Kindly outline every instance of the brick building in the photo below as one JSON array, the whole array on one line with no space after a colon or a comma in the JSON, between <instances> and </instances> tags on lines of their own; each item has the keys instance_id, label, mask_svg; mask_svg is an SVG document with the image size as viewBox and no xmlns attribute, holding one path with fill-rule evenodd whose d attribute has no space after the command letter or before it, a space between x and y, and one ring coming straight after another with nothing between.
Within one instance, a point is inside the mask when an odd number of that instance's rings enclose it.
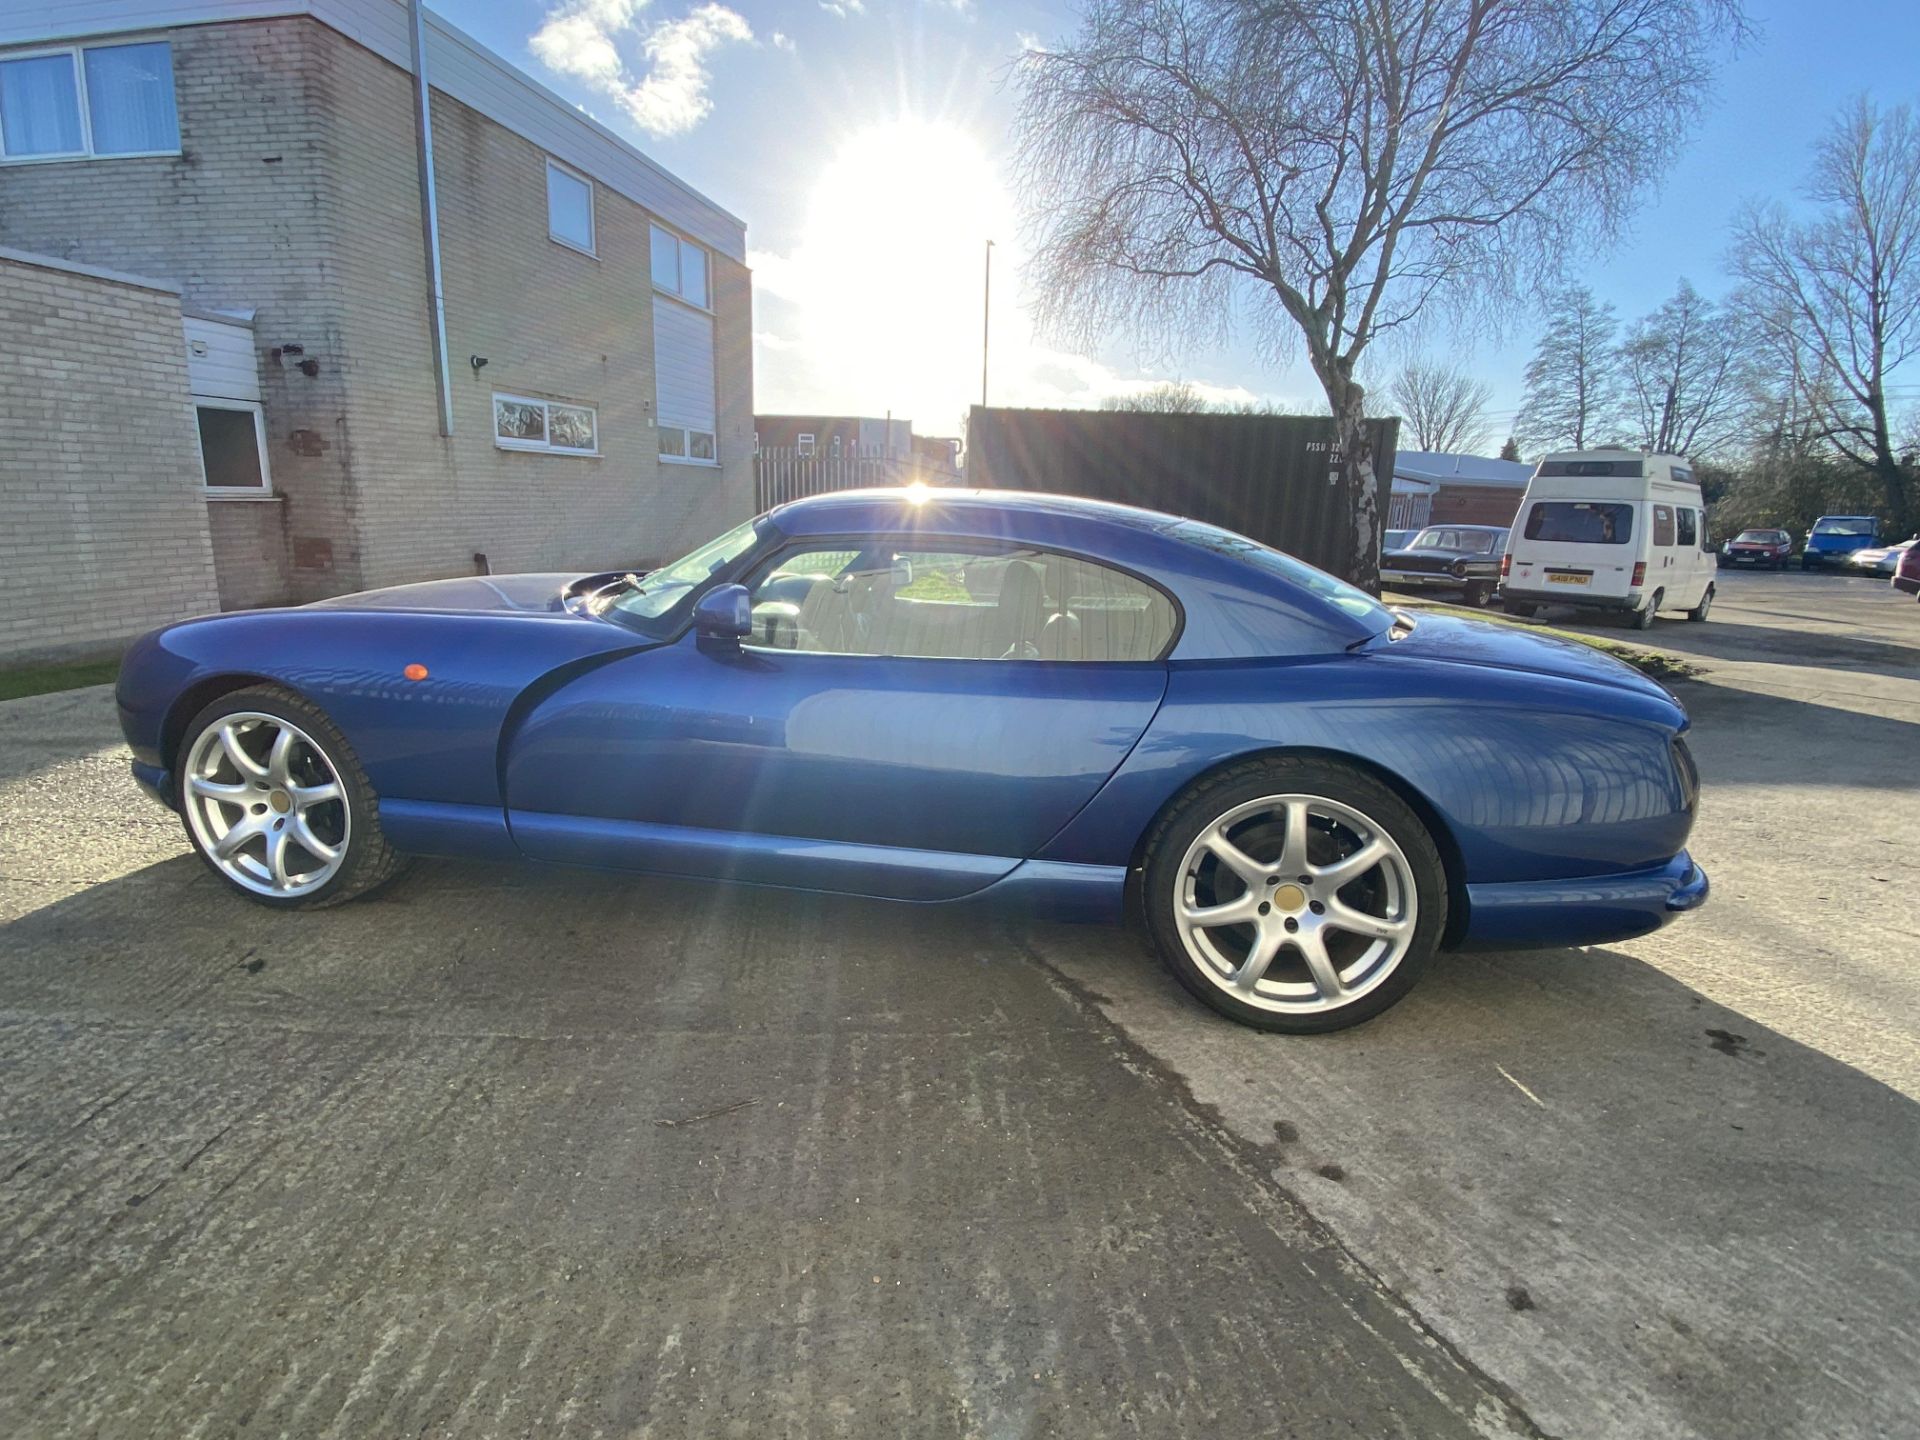
<instances>
[{"instance_id":1,"label":"brick building","mask_svg":"<svg viewBox=\"0 0 1920 1440\"><path fill-rule=\"evenodd\" d=\"M674 553L749 513L753 496L750 301L743 223L444 21L424 16L433 187L422 186L413 25L404 0L27 0L0 11L0 365L0 492L6 545L84 583L115 536L148 536L169 573L150 610L94 635L54 634L50 597L13 563L0 568L0 656L107 641L198 608L278 603L461 572L630 566ZM55 457L33 447L34 416L57 408L74 448ZM133 433L121 418L150 412L161 385L172 385L173 419ZM437 228L446 366L431 299L429 233ZM10 337L30 331L39 345L15 352Z\"/></svg>"}]
</instances>

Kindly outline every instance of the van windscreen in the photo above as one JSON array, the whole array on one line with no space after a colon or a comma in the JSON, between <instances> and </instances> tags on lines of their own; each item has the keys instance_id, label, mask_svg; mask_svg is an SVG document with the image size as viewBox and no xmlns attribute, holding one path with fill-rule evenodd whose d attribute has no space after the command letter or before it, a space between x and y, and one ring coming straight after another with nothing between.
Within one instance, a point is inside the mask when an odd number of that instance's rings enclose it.
<instances>
[{"instance_id":1,"label":"van windscreen","mask_svg":"<svg viewBox=\"0 0 1920 1440\"><path fill-rule=\"evenodd\" d=\"M1633 508L1629 503L1608 502L1542 501L1534 504L1526 520L1524 535L1526 539L1550 542L1592 544L1626 544L1632 536Z\"/></svg>"}]
</instances>

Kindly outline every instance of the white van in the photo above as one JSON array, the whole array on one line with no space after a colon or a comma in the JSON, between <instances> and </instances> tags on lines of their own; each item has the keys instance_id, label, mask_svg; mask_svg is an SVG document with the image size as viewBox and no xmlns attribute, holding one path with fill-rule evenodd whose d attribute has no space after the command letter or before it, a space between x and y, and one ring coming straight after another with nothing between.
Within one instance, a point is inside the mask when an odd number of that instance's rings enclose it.
<instances>
[{"instance_id":1,"label":"white van","mask_svg":"<svg viewBox=\"0 0 1920 1440\"><path fill-rule=\"evenodd\" d=\"M1682 610L1693 620L1705 620L1714 596L1715 557L1708 547L1706 517L1699 486L1685 458L1612 449L1554 453L1539 461L1509 535L1502 565L1501 598L1508 613L1528 617L1541 605L1555 604L1628 613L1636 629L1649 629L1657 611Z\"/></svg>"}]
</instances>

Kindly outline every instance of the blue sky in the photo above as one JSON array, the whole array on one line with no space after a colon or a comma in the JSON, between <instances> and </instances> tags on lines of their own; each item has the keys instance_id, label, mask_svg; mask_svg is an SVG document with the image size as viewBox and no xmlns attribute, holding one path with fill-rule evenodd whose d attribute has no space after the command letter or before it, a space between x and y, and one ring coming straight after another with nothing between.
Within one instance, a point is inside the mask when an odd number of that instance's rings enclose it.
<instances>
[{"instance_id":1,"label":"blue sky","mask_svg":"<svg viewBox=\"0 0 1920 1440\"><path fill-rule=\"evenodd\" d=\"M1087 405L1110 393L1178 376L1225 395L1304 401L1317 393L1311 374L1234 344L1177 354L1140 354L1120 335L1094 355L1076 354L1035 336L1024 312L1018 203L1005 184L1014 103L1005 72L1026 38L1057 39L1072 31L1072 6L1023 0L429 0L432 6L746 220L756 279L756 405L761 411L807 410L907 416L921 433L952 433L979 389L983 241L995 239L992 399L997 403ZM1744 198L1793 194L1813 138L1838 107L1862 90L1886 105L1920 98L1920 4L1913 0L1748 0L1758 36L1725 66L1703 121L1620 249L1580 275L1627 317L1653 308L1684 275L1710 296L1723 291L1727 225ZM1426 349L1464 359L1493 386L1496 425L1511 417L1536 320L1520 313L1505 335L1428 336Z\"/></svg>"}]
</instances>

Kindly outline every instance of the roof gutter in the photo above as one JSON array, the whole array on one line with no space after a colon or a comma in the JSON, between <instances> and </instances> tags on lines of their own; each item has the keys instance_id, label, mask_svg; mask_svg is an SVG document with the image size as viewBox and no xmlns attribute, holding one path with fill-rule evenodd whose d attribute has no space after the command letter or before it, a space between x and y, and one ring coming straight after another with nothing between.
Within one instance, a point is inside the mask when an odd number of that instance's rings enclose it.
<instances>
[{"instance_id":1,"label":"roof gutter","mask_svg":"<svg viewBox=\"0 0 1920 1440\"><path fill-rule=\"evenodd\" d=\"M445 313L444 285L434 169L430 90L427 68L426 25L423 0L409 0L416 113L416 135L431 332L442 437L452 435L454 427Z\"/></svg>"}]
</instances>

